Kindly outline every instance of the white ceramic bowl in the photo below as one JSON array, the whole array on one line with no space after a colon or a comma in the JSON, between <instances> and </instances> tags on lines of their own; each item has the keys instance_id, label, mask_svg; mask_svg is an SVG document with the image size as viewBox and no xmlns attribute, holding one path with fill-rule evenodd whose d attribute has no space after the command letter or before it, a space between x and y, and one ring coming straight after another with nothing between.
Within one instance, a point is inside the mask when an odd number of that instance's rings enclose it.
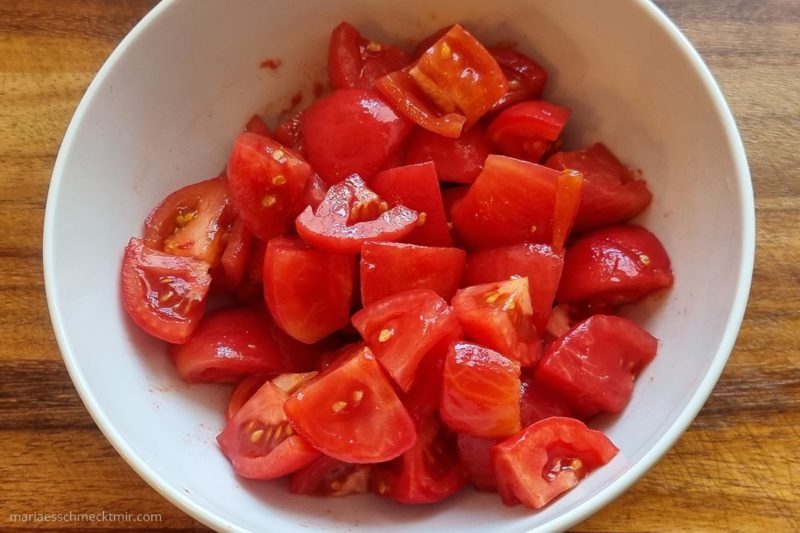
<instances>
[{"instance_id":1,"label":"white ceramic bowl","mask_svg":"<svg viewBox=\"0 0 800 533\"><path fill-rule=\"evenodd\" d=\"M162 2L127 36L100 71L79 106L66 135L52 177L45 222L44 255L48 301L56 336L74 384L97 424L124 459L161 494L199 520L219 530L286 531L511 531L564 529L591 515L625 490L664 454L695 416L713 388L732 348L744 311L751 277L754 245L754 214L751 183L742 144L722 94L696 52L660 11L646 2L560 2L457 0L387 2L362 0L280 2L264 0L178 0ZM438 505L405 507L368 495L343 500L291 496L281 482L253 483L235 478L226 459L217 451L214 438L222 426L226 389L210 386L186 387L179 381L160 344L138 331L124 315L118 296L118 272L123 248L129 237L140 233L145 215L158 200L181 185L214 175L223 167L232 140L252 111L275 115L301 86L308 92L314 80L325 79L326 41L332 27L346 19L376 38L407 44L446 24L461 21L487 42L512 39L545 64L552 76L549 97L573 110L567 136L573 145L602 139L625 160L643 169L656 199L641 221L661 238L672 258L677 282L667 297L632 312L662 341L659 355L640 377L632 401L621 417L599 422L622 451L616 459L540 512L503 506L497 496L466 491ZM265 56L283 59L277 72L257 68Z\"/></svg>"}]
</instances>

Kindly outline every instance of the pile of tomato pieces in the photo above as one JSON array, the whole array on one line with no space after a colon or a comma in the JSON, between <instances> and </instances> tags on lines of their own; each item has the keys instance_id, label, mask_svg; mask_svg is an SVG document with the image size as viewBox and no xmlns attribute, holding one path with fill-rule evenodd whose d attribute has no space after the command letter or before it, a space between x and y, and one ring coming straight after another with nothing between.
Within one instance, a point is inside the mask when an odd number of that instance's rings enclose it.
<instances>
[{"instance_id":1,"label":"pile of tomato pieces","mask_svg":"<svg viewBox=\"0 0 800 533\"><path fill-rule=\"evenodd\" d=\"M404 503L438 502L470 483L479 490L497 491L505 503L542 507L614 457L618 450L605 435L584 425L597 413L621 413L631 397L635 378L656 354L658 341L635 323L616 315L617 308L672 286L673 276L665 248L650 231L626 222L646 208L652 198L645 182L601 143L573 151L562 150L561 134L571 112L542 98L548 73L530 57L509 48L487 48L460 25L445 28L422 42L413 53L365 38L344 22L333 30L329 53L330 92L272 130L256 115L234 142L227 168L219 176L184 187L166 197L146 219L143 237L131 239L124 253L121 281L124 308L140 329L167 342L179 375L187 382L235 383L218 443L239 476L265 480L289 475L295 493L336 496L369 492Z\"/></svg>"}]
</instances>

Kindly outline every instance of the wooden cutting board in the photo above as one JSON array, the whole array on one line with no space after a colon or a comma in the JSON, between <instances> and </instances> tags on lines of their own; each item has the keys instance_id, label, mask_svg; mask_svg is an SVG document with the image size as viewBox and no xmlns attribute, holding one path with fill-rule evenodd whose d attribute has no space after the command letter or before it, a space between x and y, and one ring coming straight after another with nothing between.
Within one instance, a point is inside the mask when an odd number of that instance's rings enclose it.
<instances>
[{"instance_id":1,"label":"wooden cutting board","mask_svg":"<svg viewBox=\"0 0 800 533\"><path fill-rule=\"evenodd\" d=\"M747 148L755 187L758 223L758 254L750 304L734 353L711 399L686 434L658 465L622 497L574 530L579 531L757 531L799 531L800 527L800 234L800 37L800 3L795 0L706 1L670 0L658 3L678 23L712 69L729 100ZM95 72L129 29L153 6L153 0L1 0L0 11L0 295L0 529L27 531L33 527L54 530L116 529L205 530L144 483L111 448L87 414L66 373L50 327L42 282L41 237L46 193L55 156L72 113ZM89 522L85 517L61 522L11 523L10 513L70 513L131 513L129 520ZM136 521L141 513L152 515L150 521Z\"/></svg>"}]
</instances>

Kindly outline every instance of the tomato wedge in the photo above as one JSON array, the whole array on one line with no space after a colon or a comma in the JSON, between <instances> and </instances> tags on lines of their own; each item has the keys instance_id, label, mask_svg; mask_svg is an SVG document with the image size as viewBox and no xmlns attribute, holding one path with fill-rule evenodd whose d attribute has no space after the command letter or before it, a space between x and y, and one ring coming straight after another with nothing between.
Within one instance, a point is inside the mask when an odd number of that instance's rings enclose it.
<instances>
[{"instance_id":1,"label":"tomato wedge","mask_svg":"<svg viewBox=\"0 0 800 533\"><path fill-rule=\"evenodd\" d=\"M402 206L388 207L387 203L370 190L359 176L354 175L347 178L342 182L331 187L315 212L310 206L297 217L296 226L299 235L306 242L320 249L341 253L358 253L364 241L397 241L409 235L417 226L418 216L417 212Z\"/></svg>"},{"instance_id":2,"label":"tomato wedge","mask_svg":"<svg viewBox=\"0 0 800 533\"><path fill-rule=\"evenodd\" d=\"M420 289L430 289L447 301L451 299L460 285L466 261L466 252L457 248L429 247L398 243L367 242L362 245L360 269L362 304L367 306L383 298L409 290Z\"/></svg>"},{"instance_id":3,"label":"tomato wedge","mask_svg":"<svg viewBox=\"0 0 800 533\"><path fill-rule=\"evenodd\" d=\"M293 338L308 344L316 342L348 324L354 284L355 258L351 256L336 254L312 248L298 239L280 237L269 241L265 254L263 276L264 298L271 313L279 327Z\"/></svg>"},{"instance_id":4,"label":"tomato wedge","mask_svg":"<svg viewBox=\"0 0 800 533\"><path fill-rule=\"evenodd\" d=\"M224 235L232 221L233 213L228 194L228 187L223 175L184 187L166 197L146 218L143 238L144 244L150 248L166 252L173 255L192 257L205 261L214 267L218 265L220 257L224 249Z\"/></svg>"},{"instance_id":5,"label":"tomato wedge","mask_svg":"<svg viewBox=\"0 0 800 533\"><path fill-rule=\"evenodd\" d=\"M238 210L239 216L251 232L260 239L265 241L283 233L288 226L294 214L295 205L301 195L312 172L310 167L306 162L279 143L269 138L251 133L243 133L236 139L228 164L229 187L233 201Z\"/></svg>"},{"instance_id":6,"label":"tomato wedge","mask_svg":"<svg viewBox=\"0 0 800 533\"><path fill-rule=\"evenodd\" d=\"M491 459L491 449L497 442L497 440L471 436L466 434L458 434L457 439L458 456L467 474L469 480L476 489L483 491L495 492L497 491L494 469Z\"/></svg>"},{"instance_id":7,"label":"tomato wedge","mask_svg":"<svg viewBox=\"0 0 800 533\"><path fill-rule=\"evenodd\" d=\"M302 133L305 110L302 110L280 123L276 129L274 135L274 139L283 145L289 148L295 153L305 157L305 148Z\"/></svg>"},{"instance_id":8,"label":"tomato wedge","mask_svg":"<svg viewBox=\"0 0 800 533\"><path fill-rule=\"evenodd\" d=\"M583 177L578 171L570 170L564 170L559 176L557 185L553 226L553 247L557 250L562 250L572 229L575 218L578 211L581 195L583 183Z\"/></svg>"},{"instance_id":9,"label":"tomato wedge","mask_svg":"<svg viewBox=\"0 0 800 533\"><path fill-rule=\"evenodd\" d=\"M414 290L393 295L373 303L353 315L352 322L365 341L387 372L404 391L408 391L413 381L418 366L425 355L443 338L451 336L460 329L452 309L444 300L431 290Z\"/></svg>"},{"instance_id":10,"label":"tomato wedge","mask_svg":"<svg viewBox=\"0 0 800 533\"><path fill-rule=\"evenodd\" d=\"M226 425L223 431L217 438L220 448L232 464L235 472L242 477L254 479L272 479L284 476L306 466L321 456L306 440L295 434L292 426L288 421L283 408L288 395L270 382L266 382L239 410Z\"/></svg>"},{"instance_id":11,"label":"tomato wedge","mask_svg":"<svg viewBox=\"0 0 800 533\"><path fill-rule=\"evenodd\" d=\"M496 473L498 490L505 504L512 505L521 502L525 505L536 509L541 508L562 493L574 487L587 474L610 461L619 451L602 432L589 429L580 421L568 418L553 417L533 424L520 433L494 446L492 450L492 458Z\"/></svg>"},{"instance_id":12,"label":"tomato wedge","mask_svg":"<svg viewBox=\"0 0 800 533\"><path fill-rule=\"evenodd\" d=\"M343 462L324 455L304 468L292 474L290 486L290 493L331 497L341 497L356 494L366 493L369 487L369 482L372 465L354 464Z\"/></svg>"},{"instance_id":13,"label":"tomato wedge","mask_svg":"<svg viewBox=\"0 0 800 533\"><path fill-rule=\"evenodd\" d=\"M443 136L419 127L411 134L405 158L406 164L417 164L432 161L435 165L439 181L459 183L472 183L482 170L485 161L491 151L491 147L486 137L486 129L482 124L478 123L455 139Z\"/></svg>"},{"instance_id":14,"label":"tomato wedge","mask_svg":"<svg viewBox=\"0 0 800 533\"><path fill-rule=\"evenodd\" d=\"M533 310L531 304L527 277L518 277L504 281L472 286L458 291L452 301L454 311L465 332L467 338L481 345L496 351L526 367L533 366L538 362L542 354L540 338L532 321Z\"/></svg>"},{"instance_id":15,"label":"tomato wedge","mask_svg":"<svg viewBox=\"0 0 800 533\"><path fill-rule=\"evenodd\" d=\"M418 422L422 421L434 415L439 409L443 378L443 365L451 344L463 339L463 331L459 326L449 331L423 358L418 365L415 378L411 386L403 397L403 402L411 416Z\"/></svg>"},{"instance_id":16,"label":"tomato wedge","mask_svg":"<svg viewBox=\"0 0 800 533\"><path fill-rule=\"evenodd\" d=\"M541 160L552 144L560 135L569 117L570 111L554 104L540 100L520 102L505 109L493 120L488 129L488 136L493 145L499 149L503 154L537 163Z\"/></svg>"},{"instance_id":17,"label":"tomato wedge","mask_svg":"<svg viewBox=\"0 0 800 533\"><path fill-rule=\"evenodd\" d=\"M599 412L618 413L624 409L631 397L634 379L656 354L659 341L634 322L624 318L610 315L594 315L577 325L564 336L551 344L534 374L535 381L544 384L565 400L572 409L582 417L589 417Z\"/></svg>"},{"instance_id":18,"label":"tomato wedge","mask_svg":"<svg viewBox=\"0 0 800 533\"><path fill-rule=\"evenodd\" d=\"M452 241L444 210L436 169L433 163L428 162L421 164L397 167L381 172L372 178L370 187L379 196L388 203L389 207L403 206L418 212L418 225L404 240L410 243L428 246L452 246Z\"/></svg>"},{"instance_id":19,"label":"tomato wedge","mask_svg":"<svg viewBox=\"0 0 800 533\"><path fill-rule=\"evenodd\" d=\"M178 257L152 249L144 245L140 239L132 238L125 249L121 272L121 289L123 306L128 314L141 329L153 336L171 343L184 343L190 338L202 315L211 281L208 263L191 257Z\"/></svg>"},{"instance_id":20,"label":"tomato wedge","mask_svg":"<svg viewBox=\"0 0 800 533\"><path fill-rule=\"evenodd\" d=\"M403 406L369 348L363 348L347 361L305 386L289 398L284 406L284 410L295 429L324 454L348 463L374 463L387 461L399 456L413 446L417 437L413 421Z\"/></svg>"},{"instance_id":21,"label":"tomato wedge","mask_svg":"<svg viewBox=\"0 0 800 533\"><path fill-rule=\"evenodd\" d=\"M397 47L364 39L356 28L346 22L342 22L332 31L328 53L328 72L333 89L350 88L370 89L374 81L389 73L404 68L411 60L410 56L404 51Z\"/></svg>"},{"instance_id":22,"label":"tomato wedge","mask_svg":"<svg viewBox=\"0 0 800 533\"><path fill-rule=\"evenodd\" d=\"M412 123L403 116L397 114L377 92L363 89L338 89L328 96L315 101L305 112L302 127L303 138L309 162L328 185L332 185L353 174L367 178L372 176L384 162L403 142L411 130Z\"/></svg>"},{"instance_id":23,"label":"tomato wedge","mask_svg":"<svg viewBox=\"0 0 800 533\"><path fill-rule=\"evenodd\" d=\"M470 248L487 248L526 242L551 242L556 191L559 172L533 163L498 155L490 155L487 159L483 170L462 200L456 203L452 209L453 223L457 234Z\"/></svg>"},{"instance_id":24,"label":"tomato wedge","mask_svg":"<svg viewBox=\"0 0 800 533\"><path fill-rule=\"evenodd\" d=\"M435 418L428 418L419 425L418 438L414 446L399 457L387 463L375 465L370 482L373 492L383 497L407 504L417 504L437 502L459 491L466 484L466 475L458 459L455 438L440 425Z\"/></svg>"},{"instance_id":25,"label":"tomato wedge","mask_svg":"<svg viewBox=\"0 0 800 533\"><path fill-rule=\"evenodd\" d=\"M493 438L506 437L520 431L520 364L492 350L468 342L459 342L452 344L445 360L440 412L442 420L451 430L480 437Z\"/></svg>"},{"instance_id":26,"label":"tomato wedge","mask_svg":"<svg viewBox=\"0 0 800 533\"><path fill-rule=\"evenodd\" d=\"M561 282L557 295L558 301L571 302L581 301L593 305L620 305L637 301L654 292L672 286L674 279L669 258L662 244L651 232L639 226L626 225L603 228L582 236L567 250Z\"/></svg>"},{"instance_id":27,"label":"tomato wedge","mask_svg":"<svg viewBox=\"0 0 800 533\"><path fill-rule=\"evenodd\" d=\"M267 137L272 137L272 133L268 125L264 121L258 114L254 114L247 123L244 131Z\"/></svg>"},{"instance_id":28,"label":"tomato wedge","mask_svg":"<svg viewBox=\"0 0 800 533\"><path fill-rule=\"evenodd\" d=\"M264 384L269 378L265 375L252 375L244 378L236 385L232 392L227 405L225 418L226 422L230 421L241 409L244 405Z\"/></svg>"},{"instance_id":29,"label":"tomato wedge","mask_svg":"<svg viewBox=\"0 0 800 533\"><path fill-rule=\"evenodd\" d=\"M576 414L569 406L567 401L541 381L536 379L531 374L521 378L521 426L526 427L534 423L554 416L561 417L577 418Z\"/></svg>"},{"instance_id":30,"label":"tomato wedge","mask_svg":"<svg viewBox=\"0 0 800 533\"><path fill-rule=\"evenodd\" d=\"M546 70L528 56L508 48L495 47L488 50L500 66L508 82L508 92L492 107L491 111L498 111L516 103L526 100L541 100L548 78Z\"/></svg>"},{"instance_id":31,"label":"tomato wedge","mask_svg":"<svg viewBox=\"0 0 800 533\"><path fill-rule=\"evenodd\" d=\"M253 235L246 227L243 221L237 217L231 228L224 251L221 257L221 264L225 274L226 283L229 288L234 288L240 285L246 271L251 250L253 246Z\"/></svg>"}]
</instances>

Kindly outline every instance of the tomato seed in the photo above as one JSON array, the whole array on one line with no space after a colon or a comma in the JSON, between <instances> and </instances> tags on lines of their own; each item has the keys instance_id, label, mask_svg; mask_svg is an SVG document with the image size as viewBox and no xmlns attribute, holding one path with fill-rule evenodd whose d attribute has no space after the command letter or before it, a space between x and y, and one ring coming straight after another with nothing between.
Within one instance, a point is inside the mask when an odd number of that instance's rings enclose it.
<instances>
[{"instance_id":1,"label":"tomato seed","mask_svg":"<svg viewBox=\"0 0 800 533\"><path fill-rule=\"evenodd\" d=\"M272 178L272 183L277 186L284 185L287 181L286 177L282 175L277 175Z\"/></svg>"},{"instance_id":2,"label":"tomato seed","mask_svg":"<svg viewBox=\"0 0 800 533\"><path fill-rule=\"evenodd\" d=\"M338 401L333 404L332 408L334 412L339 412L343 410L347 405L347 402L343 401Z\"/></svg>"},{"instance_id":3,"label":"tomato seed","mask_svg":"<svg viewBox=\"0 0 800 533\"><path fill-rule=\"evenodd\" d=\"M276 196L271 194L266 194L262 199L261 203L263 207L270 207L274 205L277 201L277 197Z\"/></svg>"}]
</instances>

